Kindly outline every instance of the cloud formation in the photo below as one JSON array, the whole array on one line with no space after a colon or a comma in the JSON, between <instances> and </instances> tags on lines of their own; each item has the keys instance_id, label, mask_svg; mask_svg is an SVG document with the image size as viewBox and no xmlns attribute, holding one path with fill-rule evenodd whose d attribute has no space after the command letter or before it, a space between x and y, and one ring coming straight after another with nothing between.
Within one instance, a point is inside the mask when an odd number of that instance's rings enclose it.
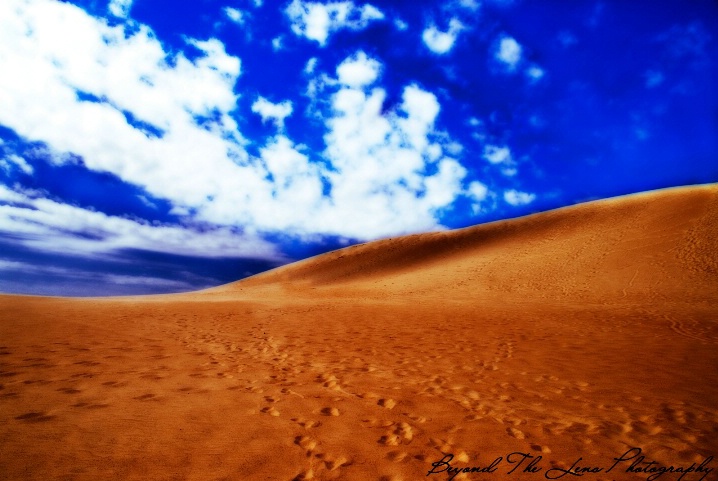
<instances>
[{"instance_id":1,"label":"cloud formation","mask_svg":"<svg viewBox=\"0 0 718 481\"><path fill-rule=\"evenodd\" d=\"M344 85L349 87L358 88L374 83L380 72L380 66L379 62L368 57L363 51L359 51L355 55L344 60L337 68L337 74L339 82Z\"/></svg>"},{"instance_id":2,"label":"cloud formation","mask_svg":"<svg viewBox=\"0 0 718 481\"><path fill-rule=\"evenodd\" d=\"M500 147L495 145L486 145L484 149L483 157L489 162L493 164L507 163L511 162L511 152L509 148L505 146Z\"/></svg>"},{"instance_id":3,"label":"cloud formation","mask_svg":"<svg viewBox=\"0 0 718 481\"><path fill-rule=\"evenodd\" d=\"M129 13L132 6L133 0L110 0L108 7L109 12L116 17L125 18L129 16Z\"/></svg>"},{"instance_id":4,"label":"cloud formation","mask_svg":"<svg viewBox=\"0 0 718 481\"><path fill-rule=\"evenodd\" d=\"M344 85L332 96L332 106L337 115L327 120L329 132L325 137L327 145L327 155L336 170L326 173L332 185L331 201L337 208L324 212L320 220L328 226L341 224L341 216L349 214L351 236L363 232L374 232L378 235L389 234L387 226L393 225L396 232L410 232L437 228L436 213L462 194L462 181L467 171L454 159L442 154L443 149L434 132L434 124L441 108L436 96L414 85L407 86L403 89L401 101L394 112L382 113L387 92L380 88L370 88L371 84L360 83L356 86Z\"/></svg>"},{"instance_id":5,"label":"cloud formation","mask_svg":"<svg viewBox=\"0 0 718 481\"><path fill-rule=\"evenodd\" d=\"M412 83L401 88L401 102L386 110L386 91L376 85L384 65L361 50L339 62L334 79L308 70L307 75L326 79L321 87L329 100L316 113L326 127L325 151L308 151L282 130L284 119L292 113L292 102L274 103L259 96L250 109L280 129L274 138L253 140L258 156L247 153L250 142L239 131L236 85L241 79L242 64L216 39L186 39L186 47L197 52L190 58L181 51L167 52L148 27L138 24L131 32L92 17L74 5L46 0L9 0L0 4L0 58L11 75L0 76L0 123L13 129L22 138L47 145L49 161L58 164L79 162L90 171L108 173L143 190L148 197L169 201L174 215L182 219L181 227L156 226L137 220L110 216L4 187L2 230L24 233L27 242L49 250L52 245L84 250L130 247L178 252L187 249L248 255L248 251L276 255L260 238L275 231L297 236L326 235L364 239L441 227L440 212L465 193L462 183L467 171L453 155L461 152L461 145L433 129L441 108L435 95ZM358 28L382 15L371 6L355 7L351 2L299 5L304 13L323 8L331 20L327 32L341 28ZM30 172L32 167L14 157L7 157L3 166ZM193 225L205 225L215 241L192 229ZM82 230L99 234L87 239L79 235ZM304 32L315 36L307 18Z\"/></svg>"},{"instance_id":6,"label":"cloud formation","mask_svg":"<svg viewBox=\"0 0 718 481\"><path fill-rule=\"evenodd\" d=\"M159 225L140 220L113 216L57 202L50 199L39 197L37 193L19 191L0 185L0 233L11 235L23 245L46 252L98 254L125 249L137 249L159 252L170 252L181 255L194 255L206 257L241 257L282 260L282 256L273 245L256 235L227 227L200 227L169 225Z\"/></svg>"},{"instance_id":7,"label":"cloud formation","mask_svg":"<svg viewBox=\"0 0 718 481\"><path fill-rule=\"evenodd\" d=\"M293 111L292 103L289 101L285 101L278 103L273 103L261 96L252 104L252 111L260 116L263 122L271 121L279 129L283 129L284 125L284 119L291 115Z\"/></svg>"},{"instance_id":8,"label":"cloud formation","mask_svg":"<svg viewBox=\"0 0 718 481\"><path fill-rule=\"evenodd\" d=\"M226 15L230 20L238 25L243 25L246 19L245 17L245 13L241 10L235 8L229 7L225 7L224 11Z\"/></svg>"},{"instance_id":9,"label":"cloud formation","mask_svg":"<svg viewBox=\"0 0 718 481\"><path fill-rule=\"evenodd\" d=\"M499 40L495 49L494 58L503 65L510 71L515 71L522 59L522 54L523 48L515 39L509 36L502 36Z\"/></svg>"},{"instance_id":10,"label":"cloud formation","mask_svg":"<svg viewBox=\"0 0 718 481\"><path fill-rule=\"evenodd\" d=\"M322 3L308 2L300 0L293 0L284 11L291 22L291 29L295 34L317 42L321 46L325 46L330 34L343 29L361 30L367 27L371 22L384 19L384 14L377 8L369 4L357 6L351 1Z\"/></svg>"},{"instance_id":11,"label":"cloud formation","mask_svg":"<svg viewBox=\"0 0 718 481\"><path fill-rule=\"evenodd\" d=\"M428 49L437 54L442 55L447 53L453 48L459 33L464 27L462 23L456 18L452 18L449 23L449 29L444 32L439 30L435 25L431 25L424 30L422 34L422 40Z\"/></svg>"},{"instance_id":12,"label":"cloud formation","mask_svg":"<svg viewBox=\"0 0 718 481\"><path fill-rule=\"evenodd\" d=\"M535 194L528 193L512 189L504 191L504 201L513 206L517 206L529 204L535 200L536 196Z\"/></svg>"}]
</instances>

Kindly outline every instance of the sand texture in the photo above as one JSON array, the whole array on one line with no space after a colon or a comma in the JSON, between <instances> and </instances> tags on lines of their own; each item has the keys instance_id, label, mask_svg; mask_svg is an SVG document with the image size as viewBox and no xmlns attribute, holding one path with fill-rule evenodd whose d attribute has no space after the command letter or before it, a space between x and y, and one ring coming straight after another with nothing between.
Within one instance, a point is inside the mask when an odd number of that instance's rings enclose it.
<instances>
[{"instance_id":1,"label":"sand texture","mask_svg":"<svg viewBox=\"0 0 718 481\"><path fill-rule=\"evenodd\" d=\"M336 251L225 286L196 293L146 297L79 299L0 296L0 480L339 480L384 481L449 479L447 471L426 475L449 453L452 467L487 467L500 456L493 473L462 473L452 479L498 480L517 479L579 479L565 472L578 466L602 469L579 477L596 481L649 479L646 472L627 472L628 460L609 472L612 462L633 447L641 448L645 466L718 468L718 422L718 185L659 191L584 204L540 214L461 230L388 239ZM685 474L682 481L718 480L717 469L705 475L695 471ZM512 452L534 456L509 475L521 455ZM535 473L523 472L529 460L537 460ZM676 481L678 473L667 473L657 479Z\"/></svg>"}]
</instances>

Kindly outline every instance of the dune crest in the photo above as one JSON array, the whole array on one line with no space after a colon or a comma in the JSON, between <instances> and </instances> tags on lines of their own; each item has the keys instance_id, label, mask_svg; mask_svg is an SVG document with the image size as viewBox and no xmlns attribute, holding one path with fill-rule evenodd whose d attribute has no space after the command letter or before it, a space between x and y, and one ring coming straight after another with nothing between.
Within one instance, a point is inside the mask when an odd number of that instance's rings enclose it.
<instances>
[{"instance_id":1,"label":"dune crest","mask_svg":"<svg viewBox=\"0 0 718 481\"><path fill-rule=\"evenodd\" d=\"M347 295L433 295L462 299L467 295L487 295L575 301L614 301L627 297L642 302L649 296L690 302L715 300L718 272L718 186L707 185L662 190L586 203L516 219L485 224L458 230L414 235L377 241L350 247L285 266L207 292L235 292L239 289L282 283L291 289L299 286L345 290Z\"/></svg>"},{"instance_id":2,"label":"dune crest","mask_svg":"<svg viewBox=\"0 0 718 481\"><path fill-rule=\"evenodd\" d=\"M458 230L388 239L339 250L217 288L186 294L124 298L72 299L0 295L0 478L13 480L360 480L365 481L535 479L582 472L588 480L646 480L654 467L694 468L682 481L716 480L718 443L718 185L665 190L582 204L536 215ZM675 471L658 479L677 481Z\"/></svg>"}]
</instances>

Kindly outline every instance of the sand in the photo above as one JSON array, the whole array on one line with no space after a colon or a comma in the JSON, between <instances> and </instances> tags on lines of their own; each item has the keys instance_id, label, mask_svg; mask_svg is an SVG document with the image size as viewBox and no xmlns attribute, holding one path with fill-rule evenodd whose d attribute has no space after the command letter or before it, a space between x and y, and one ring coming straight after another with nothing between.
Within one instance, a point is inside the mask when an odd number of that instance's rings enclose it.
<instances>
[{"instance_id":1,"label":"sand","mask_svg":"<svg viewBox=\"0 0 718 481\"><path fill-rule=\"evenodd\" d=\"M661 466L694 471L665 473L660 480L717 480L718 434L718 185L665 190L588 203L522 218L453 231L388 239L343 249L221 287L195 293L144 297L76 299L0 295L0 480L332 480L565 479L616 480L648 479Z\"/></svg>"}]
</instances>

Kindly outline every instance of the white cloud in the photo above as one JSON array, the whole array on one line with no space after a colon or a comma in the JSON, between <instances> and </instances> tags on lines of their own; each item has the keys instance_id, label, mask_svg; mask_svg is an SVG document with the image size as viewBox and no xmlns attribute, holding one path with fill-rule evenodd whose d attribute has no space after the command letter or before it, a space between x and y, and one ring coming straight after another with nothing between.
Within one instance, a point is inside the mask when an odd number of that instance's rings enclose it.
<instances>
[{"instance_id":1,"label":"white cloud","mask_svg":"<svg viewBox=\"0 0 718 481\"><path fill-rule=\"evenodd\" d=\"M245 22L245 15L243 11L230 7L225 7L224 11L226 15L230 20L238 25L243 25Z\"/></svg>"},{"instance_id":2,"label":"white cloud","mask_svg":"<svg viewBox=\"0 0 718 481\"><path fill-rule=\"evenodd\" d=\"M326 125L325 151L311 154L283 134L257 144L259 156L250 156L236 120L238 95L233 90L242 70L240 59L227 54L223 44L215 39L187 41L203 53L192 61L180 52L170 55L147 27L140 25L128 36L122 26L113 27L71 4L47 0L5 0L0 2L0 55L3 71L13 75L0 75L0 121L26 140L45 143L55 163L72 162L79 156L85 169L110 173L144 191L148 197L169 201L173 213L183 217L184 226L153 225L137 220L114 217L4 188L0 196L7 204L0 209L0 230L25 235L26 242L43 249L102 251L124 248L154 249L205 255L278 255L260 236L274 231L299 236L326 234L363 239L440 228L440 211L462 194L465 170L455 158L449 137L435 133L434 126L441 107L435 95L414 85L404 87L400 104L386 113L384 89L368 87L381 73L382 64L358 53L339 64L336 80L317 75L327 99L315 112ZM254 103L256 113L280 126L291 110L290 103L274 104L265 99ZM129 122L125 112L162 132L151 136ZM356 25L356 15L366 11L346 2ZM207 232L194 231L191 225L206 225ZM97 233L95 240L82 234Z\"/></svg>"},{"instance_id":3,"label":"white cloud","mask_svg":"<svg viewBox=\"0 0 718 481\"><path fill-rule=\"evenodd\" d=\"M394 25L398 31L406 31L409 27L408 23L403 20L397 17L394 21Z\"/></svg>"},{"instance_id":4,"label":"white cloud","mask_svg":"<svg viewBox=\"0 0 718 481\"><path fill-rule=\"evenodd\" d=\"M270 259L282 259L274 246L253 234L243 234L226 227L196 230L189 227L156 224L109 215L29 195L0 185L0 200L6 205L0 205L0 233L11 235L24 245L44 251L68 253L69 252L102 253L128 249L139 249L158 252L168 252L181 255L244 257Z\"/></svg>"},{"instance_id":5,"label":"white cloud","mask_svg":"<svg viewBox=\"0 0 718 481\"><path fill-rule=\"evenodd\" d=\"M378 77L380 70L380 66L379 62L368 57L363 51L359 51L353 56L344 60L337 68L336 72L340 83L349 87L360 88L372 84Z\"/></svg>"},{"instance_id":6,"label":"white cloud","mask_svg":"<svg viewBox=\"0 0 718 481\"><path fill-rule=\"evenodd\" d=\"M309 75L310 74L314 73L318 60L316 57L311 57L307 62L303 71L304 73Z\"/></svg>"},{"instance_id":7,"label":"white cloud","mask_svg":"<svg viewBox=\"0 0 718 481\"><path fill-rule=\"evenodd\" d=\"M484 148L483 157L492 164L509 163L512 161L511 152L509 148L505 146L500 147L495 145L486 145Z\"/></svg>"},{"instance_id":8,"label":"white cloud","mask_svg":"<svg viewBox=\"0 0 718 481\"><path fill-rule=\"evenodd\" d=\"M539 80L545 76L545 71L539 67L535 66L533 66L526 69L526 74L531 80L535 82Z\"/></svg>"},{"instance_id":9,"label":"white cloud","mask_svg":"<svg viewBox=\"0 0 718 481\"><path fill-rule=\"evenodd\" d=\"M499 41L493 57L498 61L502 63L511 71L515 70L522 58L522 47L514 38L507 36L503 36Z\"/></svg>"},{"instance_id":10,"label":"white cloud","mask_svg":"<svg viewBox=\"0 0 718 481\"><path fill-rule=\"evenodd\" d=\"M448 53L453 47L460 31L465 27L461 23L457 18L452 18L449 24L449 29L445 32L438 30L436 26L432 25L426 28L422 34L422 39L425 45L433 52L440 55Z\"/></svg>"},{"instance_id":11,"label":"white cloud","mask_svg":"<svg viewBox=\"0 0 718 481\"><path fill-rule=\"evenodd\" d=\"M519 206L528 204L534 201L537 195L529 193L517 191L518 190L506 190L504 193L504 200L509 204L513 206Z\"/></svg>"},{"instance_id":12,"label":"white cloud","mask_svg":"<svg viewBox=\"0 0 718 481\"><path fill-rule=\"evenodd\" d=\"M272 39L272 48L275 52L281 50L283 46L283 36L279 36Z\"/></svg>"},{"instance_id":13,"label":"white cloud","mask_svg":"<svg viewBox=\"0 0 718 481\"><path fill-rule=\"evenodd\" d=\"M179 54L171 68L165 61L166 54L147 28L141 25L133 36L126 37L122 27L109 27L73 5L49 1L24 2L9 0L0 3L0 51L4 70L14 74L0 76L0 121L27 139L43 142L59 153L71 152L82 157L87 168L114 174L126 181L144 188L151 194L182 205L199 206L223 188L215 177L221 175L238 182L242 174L230 157L247 157L237 142L243 141L229 112L237 107L233 88L240 71L240 60L227 55L218 40L191 41L206 54L191 62ZM128 124L122 111L131 111L134 117L155 126L164 132L163 138L152 138ZM210 130L196 124L195 117L212 117L217 117ZM78 100L77 91L108 100L103 103ZM59 163L68 157L56 156Z\"/></svg>"},{"instance_id":14,"label":"white cloud","mask_svg":"<svg viewBox=\"0 0 718 481\"><path fill-rule=\"evenodd\" d=\"M4 171L9 172L17 168L26 174L31 175L34 171L33 167L23 158L15 154L11 154L0 160L0 168Z\"/></svg>"},{"instance_id":15,"label":"white cloud","mask_svg":"<svg viewBox=\"0 0 718 481\"><path fill-rule=\"evenodd\" d=\"M291 101L285 101L275 104L260 96L252 105L252 112L256 113L261 116L263 122L272 121L278 129L282 129L284 125L284 119L292 114L293 109Z\"/></svg>"},{"instance_id":16,"label":"white cloud","mask_svg":"<svg viewBox=\"0 0 718 481\"><path fill-rule=\"evenodd\" d=\"M396 111L389 114L381 113L387 92L376 87L368 94L358 88L342 87L332 96L332 103L336 116L327 120L329 132L325 137L328 156L335 170L326 174L332 185L331 201L337 208L324 212L320 219L329 231L344 222L349 236L371 231L373 237L439 228L435 213L450 204L462 191L461 182L467 172L456 160L446 157L432 161L436 151L432 140L434 123L441 108L435 96L416 86L411 85L404 88L401 102ZM339 215L353 220L348 224Z\"/></svg>"},{"instance_id":17,"label":"white cloud","mask_svg":"<svg viewBox=\"0 0 718 481\"><path fill-rule=\"evenodd\" d=\"M462 7L472 11L475 11L479 9L480 5L481 5L479 1L475 0L460 0L459 3Z\"/></svg>"},{"instance_id":18,"label":"white cloud","mask_svg":"<svg viewBox=\"0 0 718 481\"><path fill-rule=\"evenodd\" d=\"M475 201L480 202L486 199L489 193L489 189L486 185L478 181L472 181L469 185L467 191L468 196Z\"/></svg>"},{"instance_id":19,"label":"white cloud","mask_svg":"<svg viewBox=\"0 0 718 481\"><path fill-rule=\"evenodd\" d=\"M463 145L459 143L454 141L450 141L445 147L446 151L450 154L454 156L458 156L463 153L464 149Z\"/></svg>"},{"instance_id":20,"label":"white cloud","mask_svg":"<svg viewBox=\"0 0 718 481\"><path fill-rule=\"evenodd\" d=\"M485 201L489 198L490 194L489 188L484 184L478 181L472 181L469 185L465 192L465 196L469 198L472 202L472 212L476 215L482 211L482 205L485 205Z\"/></svg>"},{"instance_id":21,"label":"white cloud","mask_svg":"<svg viewBox=\"0 0 718 481\"><path fill-rule=\"evenodd\" d=\"M366 4L360 7L356 6L350 1L323 3L307 2L300 0L294 0L288 6L285 11L291 22L292 31L298 36L303 36L324 46L330 34L341 29L361 30L367 27L371 22L384 19L384 15L380 10L370 4Z\"/></svg>"},{"instance_id":22,"label":"white cloud","mask_svg":"<svg viewBox=\"0 0 718 481\"><path fill-rule=\"evenodd\" d=\"M129 12L132 6L133 0L110 0L108 6L108 10L113 16L121 18L125 18L129 16Z\"/></svg>"}]
</instances>

